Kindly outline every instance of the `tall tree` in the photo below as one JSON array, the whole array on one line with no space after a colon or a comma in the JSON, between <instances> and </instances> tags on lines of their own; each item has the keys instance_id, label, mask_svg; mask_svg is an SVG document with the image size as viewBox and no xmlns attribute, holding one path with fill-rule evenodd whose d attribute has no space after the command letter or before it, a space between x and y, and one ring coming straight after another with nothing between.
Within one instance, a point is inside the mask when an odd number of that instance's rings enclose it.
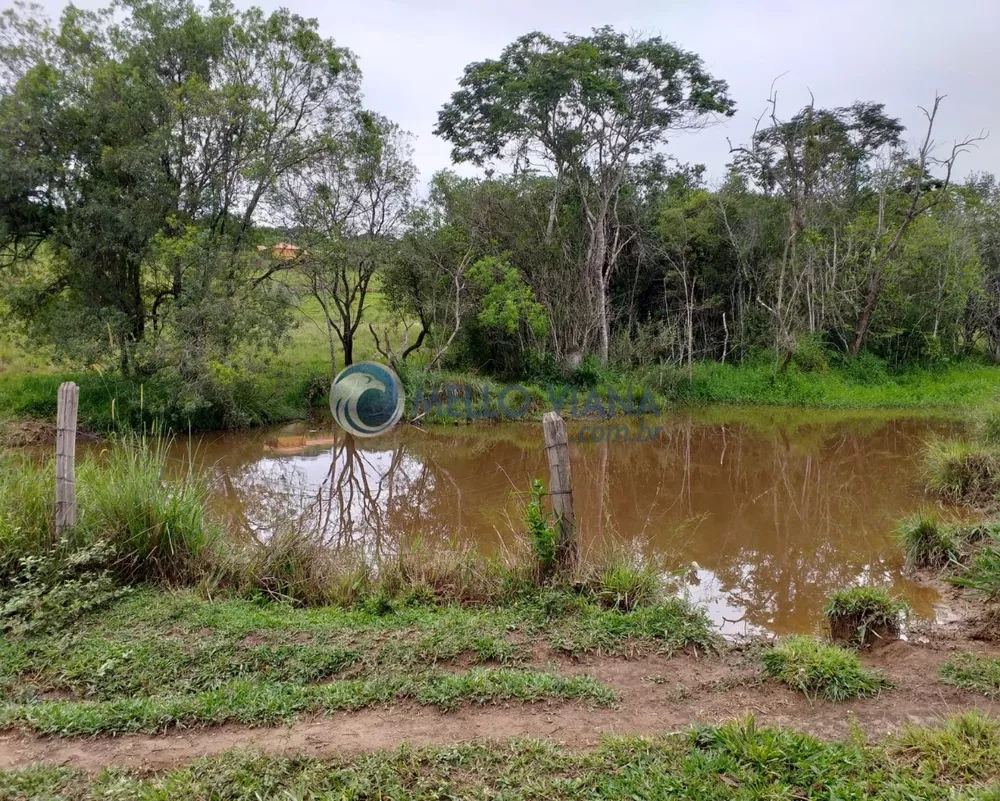
<instances>
[{"instance_id":1,"label":"tall tree","mask_svg":"<svg viewBox=\"0 0 1000 801\"><path fill-rule=\"evenodd\" d=\"M334 337L340 342L346 366L352 364L355 336L363 320L372 280L378 271L397 258L398 241L410 209L416 170L412 162L409 136L386 118L368 111L358 111L345 131L330 131L321 154L291 171L281 183L279 195L280 211L284 213L302 248L295 264L306 279L310 293L322 307L329 338L331 362L334 373L337 367Z\"/></svg>"},{"instance_id":2,"label":"tall tree","mask_svg":"<svg viewBox=\"0 0 1000 801\"><path fill-rule=\"evenodd\" d=\"M609 280L625 242L617 218L617 203L631 163L664 144L669 133L704 126L714 114L732 115L735 107L725 82L711 77L697 56L659 38L621 34L606 26L587 35L558 40L537 32L523 36L507 47L498 59L476 62L466 67L459 89L440 112L436 133L451 142L453 161L483 164L500 159L512 160L516 170L530 170L538 160L555 176L548 230L552 229L561 193L570 185L578 192L586 240L579 260L591 320L579 348L587 348L589 335L596 331L598 354L607 362L610 339L611 315L608 299Z\"/></svg>"}]
</instances>

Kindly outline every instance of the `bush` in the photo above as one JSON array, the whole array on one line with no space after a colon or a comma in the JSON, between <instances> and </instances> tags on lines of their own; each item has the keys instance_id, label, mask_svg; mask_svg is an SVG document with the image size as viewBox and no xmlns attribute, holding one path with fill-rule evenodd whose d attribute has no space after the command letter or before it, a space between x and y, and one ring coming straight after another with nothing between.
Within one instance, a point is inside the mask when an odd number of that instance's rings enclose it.
<instances>
[{"instance_id":1,"label":"bush","mask_svg":"<svg viewBox=\"0 0 1000 801\"><path fill-rule=\"evenodd\" d=\"M954 527L942 524L934 513L924 512L910 517L897 524L897 536L903 548L907 567L940 568L959 559L961 551L961 544Z\"/></svg>"},{"instance_id":2,"label":"bush","mask_svg":"<svg viewBox=\"0 0 1000 801\"><path fill-rule=\"evenodd\" d=\"M864 669L854 652L823 643L812 637L794 636L787 638L765 653L763 659L765 673L801 691L808 697L822 697L835 701L873 696L892 686L890 681L882 674Z\"/></svg>"},{"instance_id":3,"label":"bush","mask_svg":"<svg viewBox=\"0 0 1000 801\"><path fill-rule=\"evenodd\" d=\"M832 639L836 642L856 647L865 647L877 642L898 639L901 617L910 608L907 603L892 598L885 589L872 587L855 587L836 591L830 595L824 613L830 627Z\"/></svg>"},{"instance_id":4,"label":"bush","mask_svg":"<svg viewBox=\"0 0 1000 801\"><path fill-rule=\"evenodd\" d=\"M793 362L802 372L809 372L826 373L830 368L829 354L823 343L821 336L815 335L801 336L795 344L793 355Z\"/></svg>"},{"instance_id":5,"label":"bush","mask_svg":"<svg viewBox=\"0 0 1000 801\"><path fill-rule=\"evenodd\" d=\"M529 539L538 564L539 573L544 577L549 575L556 566L557 550L557 533L552 519L552 515L543 511L542 506L542 500L547 494L541 480L535 480L531 486L530 499L525 509L525 523Z\"/></svg>"}]
</instances>

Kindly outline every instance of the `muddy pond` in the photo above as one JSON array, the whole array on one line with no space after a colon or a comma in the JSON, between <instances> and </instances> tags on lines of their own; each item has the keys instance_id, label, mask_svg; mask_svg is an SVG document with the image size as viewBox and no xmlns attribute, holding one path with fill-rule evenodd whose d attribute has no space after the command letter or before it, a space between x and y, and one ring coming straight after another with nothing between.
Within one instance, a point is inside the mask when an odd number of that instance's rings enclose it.
<instances>
[{"instance_id":1,"label":"muddy pond","mask_svg":"<svg viewBox=\"0 0 1000 801\"><path fill-rule=\"evenodd\" d=\"M682 575L686 593L705 606L722 633L809 632L818 627L826 594L856 582L883 584L910 601L919 616L933 616L936 593L905 578L893 531L896 520L932 503L921 488L919 452L925 438L957 429L958 422L913 414L724 409L674 413L656 421L664 427L652 442L570 443L577 520L584 552L613 540L638 553L656 554ZM212 476L216 507L232 528L264 539L279 526L290 525L313 532L332 547L361 547L371 559L389 555L418 538L425 547L447 548L472 541L486 553L503 546L520 529L527 488L536 477L548 481L540 422L422 428L402 425L381 437L355 440L326 421L234 434L211 434L175 443L172 458L196 463ZM571 441L581 426L570 424Z\"/></svg>"}]
</instances>

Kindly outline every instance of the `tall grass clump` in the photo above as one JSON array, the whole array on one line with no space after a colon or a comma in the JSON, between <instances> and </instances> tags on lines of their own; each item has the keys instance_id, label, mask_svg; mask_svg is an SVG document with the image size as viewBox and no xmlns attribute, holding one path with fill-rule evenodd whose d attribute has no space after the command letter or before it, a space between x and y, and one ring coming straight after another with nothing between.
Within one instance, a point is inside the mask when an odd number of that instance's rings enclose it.
<instances>
[{"instance_id":1,"label":"tall grass clump","mask_svg":"<svg viewBox=\"0 0 1000 801\"><path fill-rule=\"evenodd\" d=\"M942 523L936 515L931 512L920 512L900 522L897 526L896 535L904 551L907 566L921 568L941 568L960 559L961 552L961 542L955 527Z\"/></svg>"},{"instance_id":2,"label":"tall grass clump","mask_svg":"<svg viewBox=\"0 0 1000 801\"><path fill-rule=\"evenodd\" d=\"M167 441L131 436L118 441L107 451L84 464L81 471L80 518L89 540L107 542L116 553L114 569L125 582L144 581L182 582L198 577L204 567L203 558L215 535L207 513L209 490L204 476L191 468L174 478L167 475Z\"/></svg>"},{"instance_id":3,"label":"tall grass clump","mask_svg":"<svg viewBox=\"0 0 1000 801\"><path fill-rule=\"evenodd\" d=\"M988 444L957 440L931 440L925 444L923 453L924 471L928 488L947 501L975 504L987 504L993 502L1000 489L1000 454L995 447Z\"/></svg>"},{"instance_id":4,"label":"tall grass clump","mask_svg":"<svg viewBox=\"0 0 1000 801\"><path fill-rule=\"evenodd\" d=\"M824 613L830 627L832 639L836 642L856 647L865 647L875 643L897 639L900 632L901 619L910 606L905 602L892 598L886 589L871 587L853 587L836 591L829 596Z\"/></svg>"},{"instance_id":5,"label":"tall grass clump","mask_svg":"<svg viewBox=\"0 0 1000 801\"><path fill-rule=\"evenodd\" d=\"M182 581L196 577L203 568L202 560L215 532L207 517L208 489L205 479L193 469L175 478L167 475L166 441L136 437L117 440L101 453L81 460L77 467L78 525L56 543L53 519L54 491L54 467L51 460L34 460L26 454L6 454L0 457L0 578L11 573L25 558L66 556L75 549L102 543L105 553L113 554L112 570L122 581Z\"/></svg>"},{"instance_id":6,"label":"tall grass clump","mask_svg":"<svg viewBox=\"0 0 1000 801\"><path fill-rule=\"evenodd\" d=\"M873 696L892 686L888 678L878 672L863 669L855 652L833 646L807 636L792 636L785 639L764 654L763 661L765 674L803 692L808 697L820 697L835 701Z\"/></svg>"},{"instance_id":7,"label":"tall grass clump","mask_svg":"<svg viewBox=\"0 0 1000 801\"><path fill-rule=\"evenodd\" d=\"M595 560L594 564L584 572L583 584L602 606L625 612L654 603L660 596L661 571L655 562L636 557L620 547L611 547Z\"/></svg>"},{"instance_id":8,"label":"tall grass clump","mask_svg":"<svg viewBox=\"0 0 1000 801\"><path fill-rule=\"evenodd\" d=\"M54 545L54 469L51 464L39 464L22 453L0 453L0 585L9 580L23 558L42 555Z\"/></svg>"}]
</instances>

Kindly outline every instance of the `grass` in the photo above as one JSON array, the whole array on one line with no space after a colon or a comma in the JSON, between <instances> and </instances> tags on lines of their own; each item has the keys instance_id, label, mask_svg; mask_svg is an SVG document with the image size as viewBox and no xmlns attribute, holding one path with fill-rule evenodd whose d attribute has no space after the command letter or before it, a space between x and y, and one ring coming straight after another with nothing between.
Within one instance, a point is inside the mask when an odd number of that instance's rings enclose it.
<instances>
[{"instance_id":1,"label":"grass","mask_svg":"<svg viewBox=\"0 0 1000 801\"><path fill-rule=\"evenodd\" d=\"M688 647L711 649L717 642L703 613L677 599L627 612L603 608L595 601L562 591L539 592L514 604L485 608L412 604L389 610L369 604L356 609L295 607L270 601L239 600L207 601L190 591L169 593L141 588L103 610L82 615L73 628L9 637L0 643L0 726L16 725L47 733L84 734L153 730L169 726L208 725L230 720L257 724L274 723L305 712L351 709L407 698L446 709L461 703L579 698L602 704L613 702L615 694L595 681L533 671L531 665L546 645L551 655L670 653Z\"/></svg>"},{"instance_id":2,"label":"grass","mask_svg":"<svg viewBox=\"0 0 1000 801\"><path fill-rule=\"evenodd\" d=\"M949 564L956 563L960 560L963 548L961 528L942 522L934 512L921 512L903 520L897 525L896 534L905 555L905 561L908 567L929 568L942 568Z\"/></svg>"},{"instance_id":3,"label":"grass","mask_svg":"<svg viewBox=\"0 0 1000 801\"><path fill-rule=\"evenodd\" d=\"M0 588L10 579L23 559L62 554L65 558L76 548L101 544L107 547L110 568L125 582L140 580L180 581L192 578L200 568L205 553L217 535L207 516L208 489L203 479L192 470L179 477L167 477L166 441L128 436L117 440L100 454L82 459L77 466L78 524L61 543L56 539L53 520L54 468L50 461L39 461L17 452L0 454Z\"/></svg>"},{"instance_id":4,"label":"grass","mask_svg":"<svg viewBox=\"0 0 1000 801\"><path fill-rule=\"evenodd\" d=\"M763 662L766 675L779 680L813 698L820 697L834 701L840 701L877 695L892 686L888 679L880 673L864 669L854 652L823 643L815 638L803 636L790 636L763 654Z\"/></svg>"},{"instance_id":5,"label":"grass","mask_svg":"<svg viewBox=\"0 0 1000 801\"><path fill-rule=\"evenodd\" d=\"M905 602L892 598L885 588L867 587L853 587L834 592L829 597L824 613L831 630L832 639L836 642L857 647L865 647L879 640L896 639L900 632L901 617L909 610L909 605Z\"/></svg>"},{"instance_id":6,"label":"grass","mask_svg":"<svg viewBox=\"0 0 1000 801\"><path fill-rule=\"evenodd\" d=\"M698 403L756 404L844 408L916 408L962 406L973 407L995 399L1000 377L997 368L972 361L955 363L945 367L929 369L916 366L896 371L889 371L884 364L867 353L857 359L833 365L821 371L803 369L793 364L782 374L774 361L765 355L742 364L696 363L691 382L679 380L670 395L680 401Z\"/></svg>"},{"instance_id":7,"label":"grass","mask_svg":"<svg viewBox=\"0 0 1000 801\"><path fill-rule=\"evenodd\" d=\"M1000 659L988 657L972 653L962 653L950 657L940 670L941 677L944 682L961 688L975 691L992 698L1000 697Z\"/></svg>"},{"instance_id":8,"label":"grass","mask_svg":"<svg viewBox=\"0 0 1000 801\"><path fill-rule=\"evenodd\" d=\"M980 442L960 440L932 440L924 445L924 471L928 488L945 500L953 502L962 502L974 505L990 505L1000 490L1000 455L994 446Z\"/></svg>"},{"instance_id":9,"label":"grass","mask_svg":"<svg viewBox=\"0 0 1000 801\"><path fill-rule=\"evenodd\" d=\"M359 709L409 699L444 710L453 710L463 703L487 704L505 701L532 702L547 700L585 700L602 705L612 705L618 697L610 688L587 676L567 676L516 669L474 668L459 674L429 672L412 675L398 674L354 680L339 680L310 685L240 680L226 683L213 690L182 695L124 698L106 701L48 701L0 707L0 728L19 728L46 735L81 736L135 732L155 733L168 729L236 723L258 726L286 722L300 714Z\"/></svg>"},{"instance_id":10,"label":"grass","mask_svg":"<svg viewBox=\"0 0 1000 801\"><path fill-rule=\"evenodd\" d=\"M798 732L760 726L751 718L654 738L607 736L596 749L582 750L534 740L480 741L456 746L401 749L359 756L322 759L266 755L249 751L233 751L196 761L193 765L148 775L115 769L92 775L66 767L38 766L0 773L0 797L32 799L168 799L224 798L230 801L255 801L262 798L365 798L430 800L443 798L576 799L583 801L630 798L657 799L907 799L969 801L997 798L989 786L1000 770L997 722L971 712L937 727L909 728L897 737L870 746L858 737L828 743Z\"/></svg>"}]
</instances>

